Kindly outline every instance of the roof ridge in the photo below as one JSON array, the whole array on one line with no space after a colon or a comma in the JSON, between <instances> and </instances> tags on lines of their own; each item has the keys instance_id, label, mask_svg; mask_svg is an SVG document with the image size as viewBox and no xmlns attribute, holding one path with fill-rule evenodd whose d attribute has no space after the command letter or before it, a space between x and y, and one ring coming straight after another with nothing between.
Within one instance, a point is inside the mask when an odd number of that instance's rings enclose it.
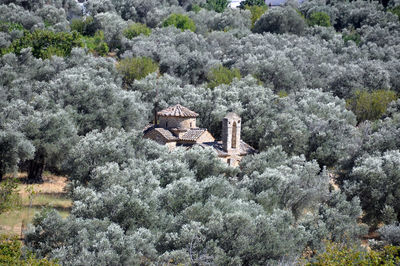
<instances>
[{"instance_id":1,"label":"roof ridge","mask_svg":"<svg viewBox=\"0 0 400 266\"><path fill-rule=\"evenodd\" d=\"M175 104L177 105L171 106L156 113L160 116L164 116L169 117L167 116L176 117L198 117L199 115L199 114L179 104Z\"/></svg>"}]
</instances>

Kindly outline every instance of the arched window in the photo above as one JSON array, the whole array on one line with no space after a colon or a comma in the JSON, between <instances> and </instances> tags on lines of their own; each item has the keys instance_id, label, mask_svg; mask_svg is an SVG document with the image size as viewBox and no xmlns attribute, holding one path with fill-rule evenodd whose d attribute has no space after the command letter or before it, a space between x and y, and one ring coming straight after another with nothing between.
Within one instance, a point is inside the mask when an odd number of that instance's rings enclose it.
<instances>
[{"instance_id":1,"label":"arched window","mask_svg":"<svg viewBox=\"0 0 400 266\"><path fill-rule=\"evenodd\" d=\"M237 127L236 122L234 122L232 128L232 134L231 145L232 149L235 149L236 148L236 144L237 134L236 136L237 131Z\"/></svg>"}]
</instances>

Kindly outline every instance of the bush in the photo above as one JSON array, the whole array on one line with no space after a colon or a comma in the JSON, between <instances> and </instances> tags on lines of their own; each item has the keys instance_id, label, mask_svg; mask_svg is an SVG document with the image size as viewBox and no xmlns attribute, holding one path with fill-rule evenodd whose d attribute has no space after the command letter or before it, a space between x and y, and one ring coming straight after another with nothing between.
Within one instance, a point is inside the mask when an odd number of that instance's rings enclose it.
<instances>
[{"instance_id":1,"label":"bush","mask_svg":"<svg viewBox=\"0 0 400 266\"><path fill-rule=\"evenodd\" d=\"M79 18L72 19L70 23L71 31L76 31L83 35L87 36L91 36L95 33L96 29L96 28L93 17L89 16L88 17L77 19Z\"/></svg>"},{"instance_id":2,"label":"bush","mask_svg":"<svg viewBox=\"0 0 400 266\"><path fill-rule=\"evenodd\" d=\"M268 7L265 5L261 6L257 5L247 5L246 4L245 9L250 11L251 13L252 28L253 27L254 27L255 22L268 10Z\"/></svg>"},{"instance_id":3,"label":"bush","mask_svg":"<svg viewBox=\"0 0 400 266\"><path fill-rule=\"evenodd\" d=\"M379 119L385 112L389 104L398 98L395 92L388 90L378 90L373 92L361 91L357 91L352 99L347 100L347 106L357 117L358 122L361 122L367 120L373 121Z\"/></svg>"},{"instance_id":4,"label":"bush","mask_svg":"<svg viewBox=\"0 0 400 266\"><path fill-rule=\"evenodd\" d=\"M138 36L142 34L147 36L150 35L151 31L150 27L149 29L145 24L139 23L135 23L130 25L125 29L124 28L123 34L126 38L131 39Z\"/></svg>"},{"instance_id":5,"label":"bush","mask_svg":"<svg viewBox=\"0 0 400 266\"><path fill-rule=\"evenodd\" d=\"M20 198L18 194L17 188L17 184L14 180L10 179L8 179L0 183L0 214L7 211L19 206L20 204Z\"/></svg>"},{"instance_id":6,"label":"bush","mask_svg":"<svg viewBox=\"0 0 400 266\"><path fill-rule=\"evenodd\" d=\"M386 225L379 229L378 231L380 234L382 239L388 243L388 244L393 245L400 246L400 224L392 224L390 225Z\"/></svg>"},{"instance_id":7,"label":"bush","mask_svg":"<svg viewBox=\"0 0 400 266\"><path fill-rule=\"evenodd\" d=\"M58 265L54 261L50 261L46 259L36 259L32 253L26 254L22 254L21 248L23 247L21 243L16 236L11 237L4 235L0 235L0 265L6 265L39 266L43 266Z\"/></svg>"},{"instance_id":8,"label":"bush","mask_svg":"<svg viewBox=\"0 0 400 266\"><path fill-rule=\"evenodd\" d=\"M391 9L388 9L388 11L398 16L400 22L400 6L397 6Z\"/></svg>"},{"instance_id":9,"label":"bush","mask_svg":"<svg viewBox=\"0 0 400 266\"><path fill-rule=\"evenodd\" d=\"M228 6L230 2L229 0L207 0L207 2L205 6L208 10L213 10L219 13L222 13Z\"/></svg>"},{"instance_id":10,"label":"bush","mask_svg":"<svg viewBox=\"0 0 400 266\"><path fill-rule=\"evenodd\" d=\"M123 79L125 84L131 84L134 80L138 80L144 78L150 73L154 72L158 70L158 64L151 59L146 57L139 57L135 58L126 58L121 60L117 65L117 70L123 75Z\"/></svg>"},{"instance_id":11,"label":"bush","mask_svg":"<svg viewBox=\"0 0 400 266\"><path fill-rule=\"evenodd\" d=\"M346 43L348 42L351 41L355 42L357 46L359 45L361 41L361 37L357 32L353 31L349 33L344 33L342 34L342 38L345 44Z\"/></svg>"},{"instance_id":12,"label":"bush","mask_svg":"<svg viewBox=\"0 0 400 266\"><path fill-rule=\"evenodd\" d=\"M331 26L330 19L329 15L324 12L315 12L311 14L307 21L310 26L314 26L316 25L318 26L329 27Z\"/></svg>"},{"instance_id":13,"label":"bush","mask_svg":"<svg viewBox=\"0 0 400 266\"><path fill-rule=\"evenodd\" d=\"M47 30L36 30L32 32L25 31L23 37L15 40L8 48L2 49L0 54L13 53L19 54L22 49L30 47L32 48L32 54L37 58L47 59L54 55L60 56L62 57L70 55L71 51L73 47L81 47L82 45L81 35L75 31L71 33L67 32L55 32Z\"/></svg>"},{"instance_id":14,"label":"bush","mask_svg":"<svg viewBox=\"0 0 400 266\"><path fill-rule=\"evenodd\" d=\"M300 35L304 33L306 27L305 22L303 18L293 7L288 6L283 8L276 8L268 10L255 24L253 30L255 33L259 33L268 32L281 34L286 33L290 33Z\"/></svg>"},{"instance_id":15,"label":"bush","mask_svg":"<svg viewBox=\"0 0 400 266\"><path fill-rule=\"evenodd\" d=\"M400 262L400 247L391 246L387 246L381 251L372 251L367 252L356 246L341 245L332 243L327 243L326 251L317 255L308 265L332 265L330 266L341 265L398 265Z\"/></svg>"},{"instance_id":16,"label":"bush","mask_svg":"<svg viewBox=\"0 0 400 266\"><path fill-rule=\"evenodd\" d=\"M172 25L179 29L183 30L181 31L188 30L193 31L193 33L196 29L196 26L193 20L188 17L188 16L180 14L171 14L163 23L163 27L167 27Z\"/></svg>"},{"instance_id":17,"label":"bush","mask_svg":"<svg viewBox=\"0 0 400 266\"><path fill-rule=\"evenodd\" d=\"M107 44L104 40L104 35L103 31L97 31L94 37L83 37L84 42L86 46L90 52L96 55L104 56L108 54L109 50L109 48Z\"/></svg>"},{"instance_id":18,"label":"bush","mask_svg":"<svg viewBox=\"0 0 400 266\"><path fill-rule=\"evenodd\" d=\"M208 75L208 82L209 80L208 87L213 88L214 88L222 84L230 84L233 80L235 78L239 79L241 78L240 71L237 69L231 69L224 67L221 65L211 69Z\"/></svg>"}]
</instances>

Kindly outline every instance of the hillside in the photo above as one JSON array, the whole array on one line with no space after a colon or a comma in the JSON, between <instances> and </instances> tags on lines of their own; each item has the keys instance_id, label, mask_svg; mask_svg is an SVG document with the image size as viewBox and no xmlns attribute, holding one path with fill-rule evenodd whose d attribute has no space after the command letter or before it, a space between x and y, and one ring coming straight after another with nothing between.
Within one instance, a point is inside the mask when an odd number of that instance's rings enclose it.
<instances>
[{"instance_id":1,"label":"hillside","mask_svg":"<svg viewBox=\"0 0 400 266\"><path fill-rule=\"evenodd\" d=\"M262 0L246 0L236 8L230 8L228 0L74 0L18 1L0 0L0 221L2 232L23 234L24 248L17 250L66 265L213 265L324 264L354 261L395 264L399 262L400 208L400 4L399 0L383 1L289 1L278 7L269 8ZM22 210L15 206L18 187L22 197ZM12 183L22 171L27 174L19 185ZM27 197L32 189L36 192L31 205ZM375 237L366 243L363 237L369 233ZM2 240L1 245L9 245L14 241Z\"/></svg>"}]
</instances>

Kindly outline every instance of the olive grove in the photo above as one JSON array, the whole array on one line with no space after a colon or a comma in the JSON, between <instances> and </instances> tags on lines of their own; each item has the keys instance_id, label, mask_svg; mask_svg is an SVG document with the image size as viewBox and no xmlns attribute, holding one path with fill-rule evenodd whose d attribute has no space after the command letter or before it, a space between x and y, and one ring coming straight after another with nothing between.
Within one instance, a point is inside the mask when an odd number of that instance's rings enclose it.
<instances>
[{"instance_id":1,"label":"olive grove","mask_svg":"<svg viewBox=\"0 0 400 266\"><path fill-rule=\"evenodd\" d=\"M39 256L57 260L63 265L130 265L145 264L242 265L291 264L303 258L312 260L315 254L324 250L328 241L338 244L359 245L361 236L384 225L378 232L388 244L399 245L397 234L400 220L400 164L400 35L399 2L309 0L300 4L290 1L279 7L268 8L258 1L246 1L237 9L228 8L228 0L88 0L14 1L0 0L0 180L6 175L27 170L29 182L42 182L43 170L64 175L69 179L68 192L73 202L70 215L64 219L54 210L45 210L38 214L25 234L25 247ZM178 103L198 113L198 124L220 139L221 121L226 113L233 111L242 117L242 138L258 150L256 154L245 157L238 168L233 168L220 161L212 150L197 148L172 150L143 138L142 130L153 118L154 112Z\"/></svg>"}]
</instances>

